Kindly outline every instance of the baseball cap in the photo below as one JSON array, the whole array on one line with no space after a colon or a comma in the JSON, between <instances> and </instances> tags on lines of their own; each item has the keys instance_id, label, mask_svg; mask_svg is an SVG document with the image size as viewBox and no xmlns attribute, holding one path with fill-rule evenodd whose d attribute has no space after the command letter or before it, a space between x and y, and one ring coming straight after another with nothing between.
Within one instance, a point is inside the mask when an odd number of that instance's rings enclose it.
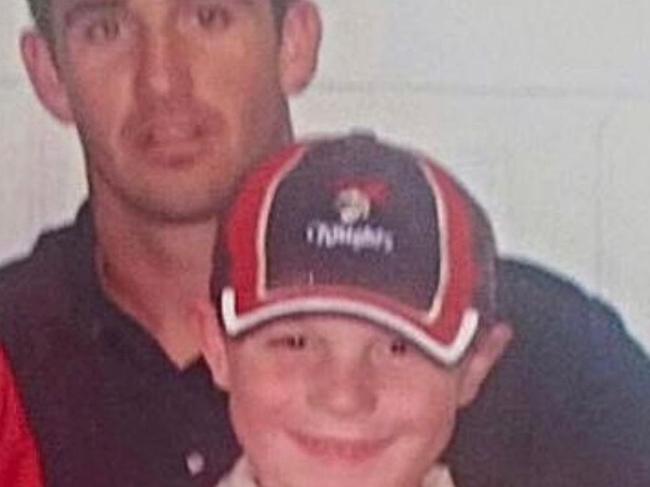
<instances>
[{"instance_id":1,"label":"baseball cap","mask_svg":"<svg viewBox=\"0 0 650 487\"><path fill-rule=\"evenodd\" d=\"M495 249L491 229L479 206L447 171L426 156L380 141L372 135L352 135L299 142L262 163L244 180L221 229L215 254L215 273L210 287L225 334L233 338L277 318L305 314L342 314L373 323L399 334L443 365L453 365L466 353L482 322L489 321L493 302Z\"/></svg>"}]
</instances>

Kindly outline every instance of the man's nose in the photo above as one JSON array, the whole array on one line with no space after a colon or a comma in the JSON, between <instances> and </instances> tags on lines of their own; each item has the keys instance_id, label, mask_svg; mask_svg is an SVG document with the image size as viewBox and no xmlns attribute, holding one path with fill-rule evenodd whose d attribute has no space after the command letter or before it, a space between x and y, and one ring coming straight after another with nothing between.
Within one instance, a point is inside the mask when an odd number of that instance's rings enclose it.
<instances>
[{"instance_id":1,"label":"man's nose","mask_svg":"<svg viewBox=\"0 0 650 487\"><path fill-rule=\"evenodd\" d=\"M330 415L345 418L353 418L371 414L376 409L378 398L377 382L370 365L364 359L348 360L332 359L320 365L313 375L314 379L309 390L308 399L310 406Z\"/></svg>"},{"instance_id":2,"label":"man's nose","mask_svg":"<svg viewBox=\"0 0 650 487\"><path fill-rule=\"evenodd\" d=\"M175 34L170 30L156 32L149 32L143 35L139 57L138 85L145 96L168 97L188 93L191 89L192 81L190 67L189 53L181 36Z\"/></svg>"}]
</instances>

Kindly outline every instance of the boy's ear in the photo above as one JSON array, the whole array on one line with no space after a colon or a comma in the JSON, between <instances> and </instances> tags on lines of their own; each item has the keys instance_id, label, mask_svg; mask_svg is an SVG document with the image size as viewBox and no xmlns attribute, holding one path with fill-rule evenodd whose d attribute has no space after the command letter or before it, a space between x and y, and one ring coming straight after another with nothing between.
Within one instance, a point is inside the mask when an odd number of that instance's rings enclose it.
<instances>
[{"instance_id":1,"label":"boy's ear","mask_svg":"<svg viewBox=\"0 0 650 487\"><path fill-rule=\"evenodd\" d=\"M322 29L320 14L315 4L308 0L295 0L289 3L282 25L280 55L280 72L282 88L286 96L298 94L306 88L313 78L317 68Z\"/></svg>"},{"instance_id":2,"label":"boy's ear","mask_svg":"<svg viewBox=\"0 0 650 487\"><path fill-rule=\"evenodd\" d=\"M61 77L55 61L51 46L46 38L33 29L22 34L20 45L23 62L33 87L42 105L55 117L65 124L72 123L74 119L65 85Z\"/></svg>"},{"instance_id":3,"label":"boy's ear","mask_svg":"<svg viewBox=\"0 0 650 487\"><path fill-rule=\"evenodd\" d=\"M224 390L228 390L229 386L229 371L224 333L216 318L216 312L212 303L208 299L202 300L196 302L193 309L199 328L202 354L211 372L214 383Z\"/></svg>"},{"instance_id":4,"label":"boy's ear","mask_svg":"<svg viewBox=\"0 0 650 487\"><path fill-rule=\"evenodd\" d=\"M508 325L503 323L498 323L489 327L478 337L476 343L469 353L469 355L461 365L461 379L458 404L461 408L471 404L478 394L483 383L489 373L504 353L513 336L512 328Z\"/></svg>"}]
</instances>

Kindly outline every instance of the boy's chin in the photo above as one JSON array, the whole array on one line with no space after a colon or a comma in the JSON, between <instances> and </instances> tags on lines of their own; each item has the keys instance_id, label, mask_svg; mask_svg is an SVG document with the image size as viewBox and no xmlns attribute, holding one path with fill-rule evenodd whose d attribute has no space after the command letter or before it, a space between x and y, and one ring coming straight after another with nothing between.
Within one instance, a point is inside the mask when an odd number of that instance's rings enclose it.
<instances>
[{"instance_id":1,"label":"boy's chin","mask_svg":"<svg viewBox=\"0 0 650 487\"><path fill-rule=\"evenodd\" d=\"M357 487L361 486L384 487L419 487L424 473L416 476L418 481L410 481L401 476L400 468L391 468L390 445L368 443L366 444L347 445L323 443L309 443L305 445L292 439L292 444L283 452L276 450L268 465L269 469L265 471L263 462L259 462L259 475L265 487L305 487ZM282 458L282 464L277 466L278 458Z\"/></svg>"},{"instance_id":2,"label":"boy's chin","mask_svg":"<svg viewBox=\"0 0 650 487\"><path fill-rule=\"evenodd\" d=\"M396 478L392 478L384 469L379 468L372 472L352 472L347 468L336 469L331 467L320 470L312 470L308 472L298 472L294 470L278 477L278 482L272 482L262 484L269 487L302 487L306 486L313 487L358 487L362 486L375 487L420 487L421 480L411 482Z\"/></svg>"}]
</instances>

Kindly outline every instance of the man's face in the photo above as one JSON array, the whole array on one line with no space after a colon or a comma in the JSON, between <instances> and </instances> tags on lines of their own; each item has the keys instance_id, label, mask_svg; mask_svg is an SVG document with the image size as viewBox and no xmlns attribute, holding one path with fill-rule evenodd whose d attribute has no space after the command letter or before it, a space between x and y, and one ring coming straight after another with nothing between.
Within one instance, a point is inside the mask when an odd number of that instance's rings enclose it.
<instances>
[{"instance_id":1,"label":"man's face","mask_svg":"<svg viewBox=\"0 0 650 487\"><path fill-rule=\"evenodd\" d=\"M376 487L417 487L449 441L460 402L463 373L461 368L445 369L439 367L402 339L376 326L349 318L330 316L311 316L278 320L241 338L226 341L226 372L216 380L229 391L232 422L249 459L266 486L301 487L356 487L366 485Z\"/></svg>"},{"instance_id":2,"label":"man's face","mask_svg":"<svg viewBox=\"0 0 650 487\"><path fill-rule=\"evenodd\" d=\"M274 21L269 0L53 0L52 17L56 71L65 92L70 120L76 124L85 150L94 200L100 204L111 201L162 219L174 221L192 221L211 216L231 191L234 183L247 167L288 141L291 136L286 103L286 63L282 63L282 40Z\"/></svg>"}]
</instances>

